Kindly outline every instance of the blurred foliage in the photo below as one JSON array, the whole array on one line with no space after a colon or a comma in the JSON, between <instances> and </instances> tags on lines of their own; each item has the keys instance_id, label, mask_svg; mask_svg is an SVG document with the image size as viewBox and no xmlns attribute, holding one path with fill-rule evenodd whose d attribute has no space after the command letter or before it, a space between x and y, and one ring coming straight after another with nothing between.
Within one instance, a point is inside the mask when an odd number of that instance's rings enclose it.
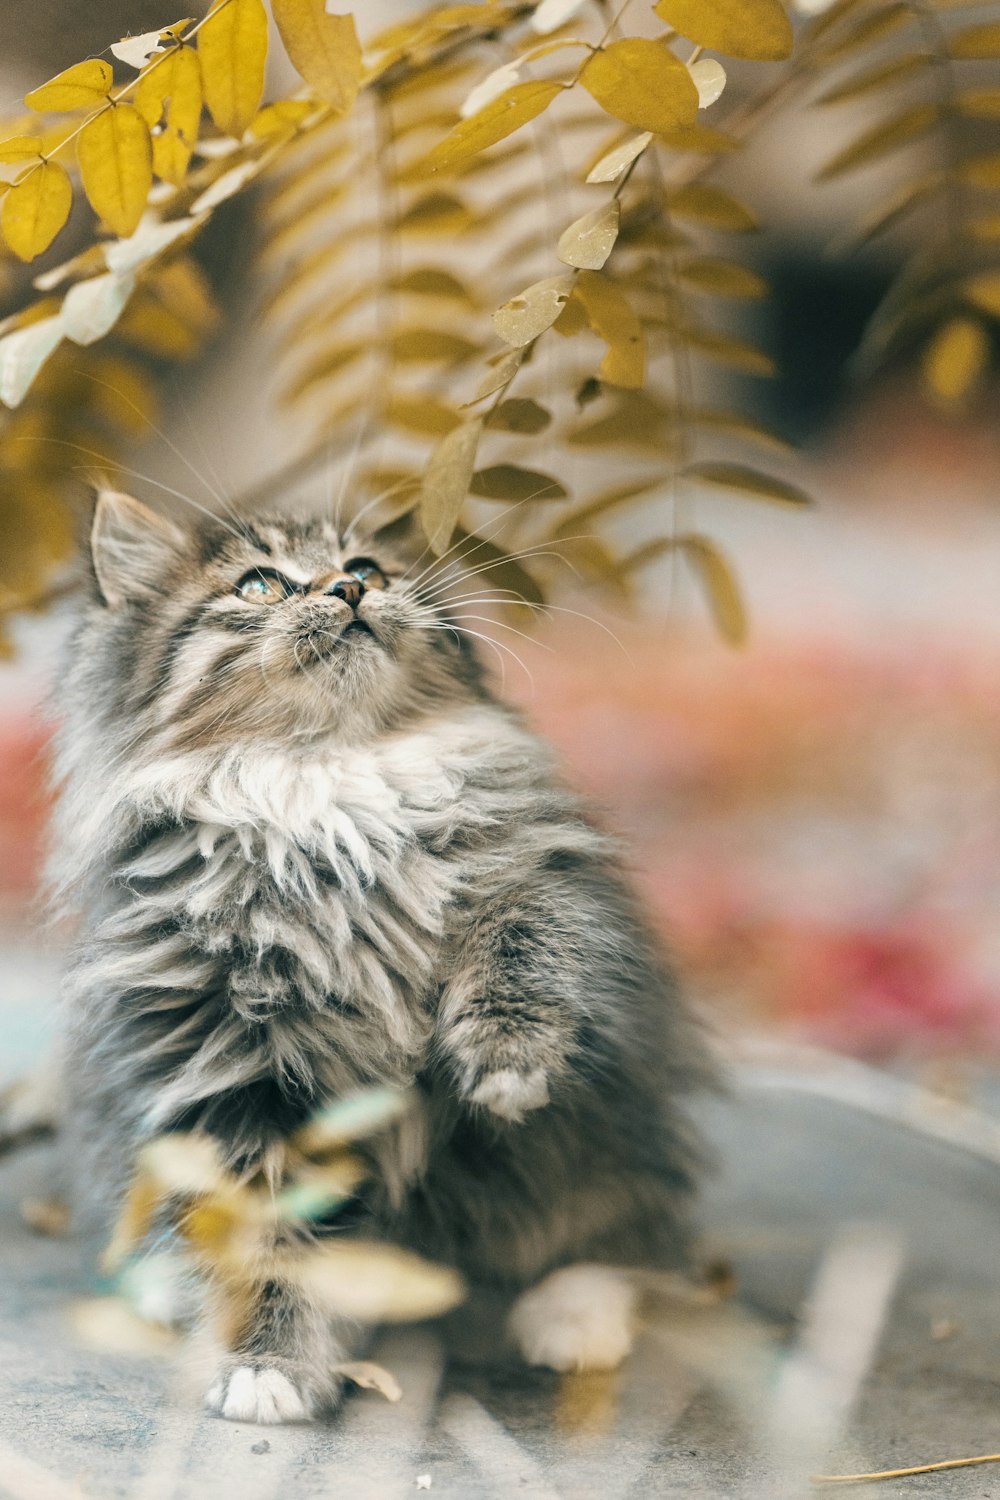
<instances>
[{"instance_id":1,"label":"blurred foliage","mask_svg":"<svg viewBox=\"0 0 1000 1500\"><path fill-rule=\"evenodd\" d=\"M781 504L805 504L801 490L745 461L741 448L780 454L781 442L740 411L705 406L697 394L702 362L758 377L772 369L767 355L705 312L767 295L765 282L730 249L758 227L753 209L710 180L712 172L776 108L814 96L864 112L865 129L820 175L834 178L919 141L936 142L936 164L879 203L858 236L869 239L921 210L931 218L865 341L873 358L919 337L924 377L935 398L954 407L972 395L990 363L990 322L1000 314L1000 154L994 150L1000 89L989 86L1000 52L1000 25L987 6L940 0L810 0L797 40L781 0L546 0L437 5L360 45L352 16L328 13L324 0L271 0L272 19L303 85L291 96L264 101L269 25L263 0L218 0L206 16L113 44L114 62L87 58L29 93L0 140L0 225L11 255L29 263L47 252L70 217L78 185L98 220L95 243L34 281L41 294L0 325L0 472L8 542L0 572L0 611L33 606L70 546L66 499L83 450L109 469L137 424L151 421L156 370L198 353L219 318L189 246L227 202L265 188L267 205L257 277L282 351L283 399L305 427L302 452L260 491L275 495L342 443L363 451L362 477L384 520L415 512L435 553L462 556L486 581L478 600L542 606L563 566L626 595L640 569L669 551L685 557L704 586L720 629L735 642L746 632L740 594L728 562L711 538L684 525L686 497L723 491ZM619 517L636 512L647 539L625 554L614 539ZM747 89L732 106L723 61L738 58ZM578 492L566 475L596 476Z\"/></svg>"}]
</instances>

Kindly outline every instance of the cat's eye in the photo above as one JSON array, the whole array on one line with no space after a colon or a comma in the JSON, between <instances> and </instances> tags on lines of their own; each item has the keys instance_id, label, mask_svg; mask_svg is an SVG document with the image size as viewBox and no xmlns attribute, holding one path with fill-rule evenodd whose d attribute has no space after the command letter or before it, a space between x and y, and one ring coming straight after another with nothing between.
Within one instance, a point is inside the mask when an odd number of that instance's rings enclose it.
<instances>
[{"instance_id":1,"label":"cat's eye","mask_svg":"<svg viewBox=\"0 0 1000 1500\"><path fill-rule=\"evenodd\" d=\"M362 557L350 560L345 566L345 571L362 581L366 588L385 588L388 581L385 574L373 560L369 558Z\"/></svg>"},{"instance_id":2,"label":"cat's eye","mask_svg":"<svg viewBox=\"0 0 1000 1500\"><path fill-rule=\"evenodd\" d=\"M296 586L283 575L271 570L259 570L255 569L244 575L235 586L234 592L242 599L248 602L266 604L275 603L287 598L296 590Z\"/></svg>"}]
</instances>

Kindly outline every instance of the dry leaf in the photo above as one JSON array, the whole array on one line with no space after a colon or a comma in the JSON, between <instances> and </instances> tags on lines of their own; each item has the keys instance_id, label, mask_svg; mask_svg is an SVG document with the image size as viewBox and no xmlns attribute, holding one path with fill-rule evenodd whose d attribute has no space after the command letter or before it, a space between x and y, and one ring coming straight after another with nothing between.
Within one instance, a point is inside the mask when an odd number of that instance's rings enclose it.
<instances>
[{"instance_id":1,"label":"dry leaf","mask_svg":"<svg viewBox=\"0 0 1000 1500\"><path fill-rule=\"evenodd\" d=\"M61 318L66 336L79 345L87 346L103 338L117 322L135 287L135 278L133 273L120 274L108 273L79 282L68 291L63 302Z\"/></svg>"},{"instance_id":2,"label":"dry leaf","mask_svg":"<svg viewBox=\"0 0 1000 1500\"><path fill-rule=\"evenodd\" d=\"M152 183L152 150L149 128L136 108L125 103L102 110L84 125L76 145L83 186L92 207L120 237L129 237L137 227L144 211Z\"/></svg>"},{"instance_id":3,"label":"dry leaf","mask_svg":"<svg viewBox=\"0 0 1000 1500\"><path fill-rule=\"evenodd\" d=\"M132 36L127 36L110 46L110 50L113 56L137 70L141 70L152 56L164 50L161 44L163 33L158 30Z\"/></svg>"},{"instance_id":4,"label":"dry leaf","mask_svg":"<svg viewBox=\"0 0 1000 1500\"><path fill-rule=\"evenodd\" d=\"M492 322L499 336L513 348L521 348L530 343L555 322L573 291L577 280L572 272L535 282L492 314Z\"/></svg>"},{"instance_id":5,"label":"dry leaf","mask_svg":"<svg viewBox=\"0 0 1000 1500\"><path fill-rule=\"evenodd\" d=\"M546 35L556 30L581 10L588 0L540 0L532 16L531 29L537 34Z\"/></svg>"},{"instance_id":6,"label":"dry leaf","mask_svg":"<svg viewBox=\"0 0 1000 1500\"><path fill-rule=\"evenodd\" d=\"M709 107L721 97L727 81L726 71L716 59L701 58L687 65L698 92L699 108L704 109Z\"/></svg>"},{"instance_id":7,"label":"dry leaf","mask_svg":"<svg viewBox=\"0 0 1000 1500\"><path fill-rule=\"evenodd\" d=\"M396 1377L389 1371L377 1364L367 1361L343 1363L335 1366L333 1370L361 1388L375 1390L391 1403L398 1403L402 1398L403 1392Z\"/></svg>"},{"instance_id":8,"label":"dry leaf","mask_svg":"<svg viewBox=\"0 0 1000 1500\"><path fill-rule=\"evenodd\" d=\"M642 38L626 38L608 45L589 58L580 75L580 83L607 113L643 131L663 132L694 123L698 108L698 91L688 70L664 42Z\"/></svg>"},{"instance_id":9,"label":"dry leaf","mask_svg":"<svg viewBox=\"0 0 1000 1500\"><path fill-rule=\"evenodd\" d=\"M621 205L619 199L611 198L606 203L584 215L569 226L560 236L557 247L558 258L566 264L578 268L598 270L604 266L613 249L618 235L621 217Z\"/></svg>"},{"instance_id":10,"label":"dry leaf","mask_svg":"<svg viewBox=\"0 0 1000 1500\"><path fill-rule=\"evenodd\" d=\"M39 370L62 339L62 323L58 315L42 319L22 329L18 329L0 339L0 402L11 409L17 407L23 399Z\"/></svg>"},{"instance_id":11,"label":"dry leaf","mask_svg":"<svg viewBox=\"0 0 1000 1500\"><path fill-rule=\"evenodd\" d=\"M501 402L499 406L488 415L486 424L489 428L524 434L535 434L545 429L550 425L552 418L549 411L531 398L511 398Z\"/></svg>"},{"instance_id":12,"label":"dry leaf","mask_svg":"<svg viewBox=\"0 0 1000 1500\"><path fill-rule=\"evenodd\" d=\"M653 132L647 131L631 137L602 155L588 173L585 181L589 184L605 183L617 179L632 162L647 148L654 138Z\"/></svg>"},{"instance_id":13,"label":"dry leaf","mask_svg":"<svg viewBox=\"0 0 1000 1500\"><path fill-rule=\"evenodd\" d=\"M449 546L463 506L468 494L478 445L483 427L482 417L468 419L444 437L431 454L423 476L420 515L423 528L433 551L441 555Z\"/></svg>"}]
</instances>

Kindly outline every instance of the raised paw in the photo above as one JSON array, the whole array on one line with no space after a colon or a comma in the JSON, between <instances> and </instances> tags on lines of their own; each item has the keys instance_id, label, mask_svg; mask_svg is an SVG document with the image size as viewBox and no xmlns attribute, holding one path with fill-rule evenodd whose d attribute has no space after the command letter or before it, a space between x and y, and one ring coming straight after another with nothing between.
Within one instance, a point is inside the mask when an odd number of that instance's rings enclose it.
<instances>
[{"instance_id":1,"label":"raised paw","mask_svg":"<svg viewBox=\"0 0 1000 1500\"><path fill-rule=\"evenodd\" d=\"M631 1350L635 1328L635 1292L624 1275L607 1267L595 1265L576 1265L554 1272L519 1298L510 1315L509 1328L527 1363L562 1372L615 1369Z\"/></svg>"},{"instance_id":2,"label":"raised paw","mask_svg":"<svg viewBox=\"0 0 1000 1500\"><path fill-rule=\"evenodd\" d=\"M270 1425L308 1421L315 1414L312 1405L292 1376L273 1366L239 1365L234 1364L224 1370L206 1394L205 1403L208 1410L228 1420Z\"/></svg>"},{"instance_id":3,"label":"raised paw","mask_svg":"<svg viewBox=\"0 0 1000 1500\"><path fill-rule=\"evenodd\" d=\"M546 1075L542 1068L523 1073L510 1068L485 1074L469 1097L471 1103L482 1106L500 1118L513 1123L519 1123L528 1112L544 1107L550 1101Z\"/></svg>"}]
</instances>

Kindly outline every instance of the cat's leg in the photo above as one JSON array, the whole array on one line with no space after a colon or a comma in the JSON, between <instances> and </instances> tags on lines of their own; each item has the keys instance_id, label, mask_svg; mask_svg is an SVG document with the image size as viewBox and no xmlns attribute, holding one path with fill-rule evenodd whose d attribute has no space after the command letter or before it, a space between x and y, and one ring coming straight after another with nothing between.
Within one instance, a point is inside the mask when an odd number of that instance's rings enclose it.
<instances>
[{"instance_id":1,"label":"cat's leg","mask_svg":"<svg viewBox=\"0 0 1000 1500\"><path fill-rule=\"evenodd\" d=\"M338 1367L354 1353L360 1329L333 1321L330 1315L304 1301L285 1283L265 1283L240 1301L229 1295L219 1321L229 1325L225 1332L226 1351L220 1358L216 1374L206 1394L206 1407L214 1413L229 1420L267 1424L303 1422L337 1407L345 1383Z\"/></svg>"},{"instance_id":2,"label":"cat's leg","mask_svg":"<svg viewBox=\"0 0 1000 1500\"><path fill-rule=\"evenodd\" d=\"M630 1352L636 1329L636 1292L627 1272L595 1264L575 1264L553 1272L518 1298L509 1316L509 1330L524 1359L533 1366L542 1366L561 1372L615 1369Z\"/></svg>"},{"instance_id":3,"label":"cat's leg","mask_svg":"<svg viewBox=\"0 0 1000 1500\"><path fill-rule=\"evenodd\" d=\"M438 1051L457 1080L460 1094L469 1102L512 1124L521 1121L528 1113L548 1105L552 1086L565 1075L579 1036L573 996L574 979L562 961L558 916L551 886L540 890L518 892L483 907L463 941L455 967L439 1001L435 1038Z\"/></svg>"}]
</instances>

